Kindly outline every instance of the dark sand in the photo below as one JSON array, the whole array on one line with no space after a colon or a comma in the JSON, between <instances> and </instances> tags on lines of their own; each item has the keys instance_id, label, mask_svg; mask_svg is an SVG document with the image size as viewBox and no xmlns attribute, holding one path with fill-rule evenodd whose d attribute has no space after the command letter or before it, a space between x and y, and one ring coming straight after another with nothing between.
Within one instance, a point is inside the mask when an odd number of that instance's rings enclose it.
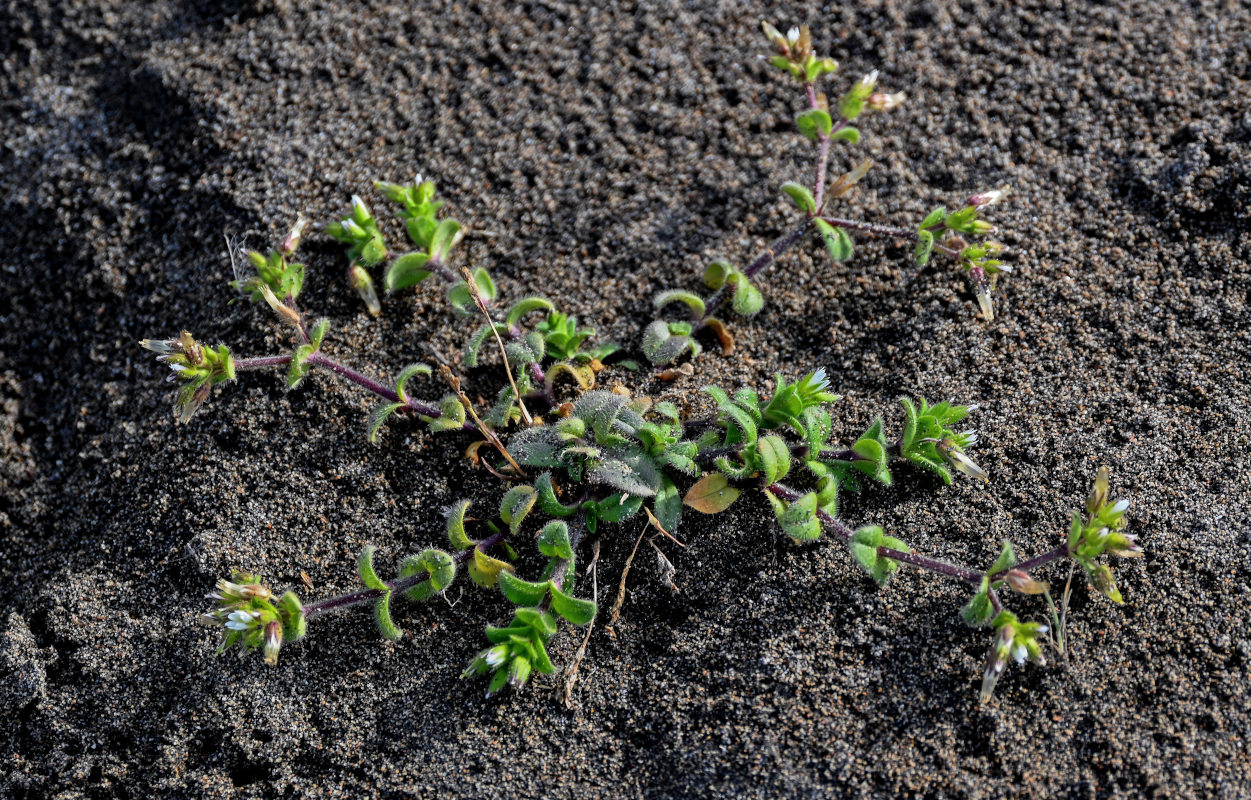
<instances>
[{"instance_id":1,"label":"dark sand","mask_svg":"<svg viewBox=\"0 0 1251 800\"><path fill-rule=\"evenodd\" d=\"M739 354L700 358L695 377L649 391L691 398L707 382L767 389L774 373L828 366L839 390L838 431L850 436L880 412L898 430L900 393L980 402L978 458L994 481L943 488L914 471L843 504L850 523L876 522L922 551L972 564L988 564L1006 536L1025 554L1054 547L1099 464L1109 464L1148 554L1119 568L1126 606L1076 594L1069 665L1009 669L991 705L975 703L988 634L961 625L962 587L910 570L879 592L834 542L798 548L782 538L760 498L683 528L689 549L668 548L682 593L670 595L645 549L620 623L594 631L569 710L549 677L492 700L457 675L507 609L500 597L468 587L424 608L396 604L404 639L385 643L363 611L322 621L272 669L258 659L215 658L213 636L194 622L215 579L243 566L310 597L352 588L359 548L378 544L380 565L443 539L438 509L458 496L496 503L500 488L457 456L467 437L434 438L412 422L391 427L378 447L363 441L367 399L321 374L290 394L279 375L250 375L218 392L190 426L175 426L162 370L134 342L187 329L252 356L288 347L265 310L230 300L224 233L259 248L277 240L300 209L328 222L359 192L384 209L368 181L426 173L473 232L461 261L491 268L508 298L543 290L617 340L635 344L658 286L698 287L697 270L718 255L744 264L790 224L778 185L809 176L812 149L789 126L800 98L760 60L759 18L790 25L796 11L707 2L590 11L560 4L384 3L5 0L0 6L0 199L4 206L0 323L0 796L16 798L279 797L1249 797L1248 464L1251 11L1245 3L1033 4L876 3L810 12L817 44L843 62L839 90L873 67L912 98L904 108L864 121L865 144L835 149L835 169L867 154L879 161L846 213L912 225L933 205L1007 183L1014 194L990 213L1015 251L993 325L980 321L964 278L940 263L917 270L902 243L859 239L855 260L832 268L812 241L768 274L765 312L738 326ZM383 318L371 320L343 281L340 249L312 236L307 304L334 323L328 353L392 376L431 344L450 354L464 338L433 286L386 300ZM612 595L638 525L604 539L599 597ZM555 660L568 661L580 635L553 639Z\"/></svg>"}]
</instances>

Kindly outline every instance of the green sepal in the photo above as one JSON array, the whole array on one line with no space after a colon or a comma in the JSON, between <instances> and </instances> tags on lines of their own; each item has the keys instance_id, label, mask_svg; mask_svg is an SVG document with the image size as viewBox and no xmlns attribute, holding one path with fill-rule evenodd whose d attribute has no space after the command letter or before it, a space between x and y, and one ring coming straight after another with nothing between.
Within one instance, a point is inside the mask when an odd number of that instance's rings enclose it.
<instances>
[{"instance_id":1,"label":"green sepal","mask_svg":"<svg viewBox=\"0 0 1251 800\"><path fill-rule=\"evenodd\" d=\"M396 391L401 400L407 403L408 399L406 392L406 383L413 377L417 375L428 377L432 374L431 368L427 365L418 363L407 366L399 375L396 382Z\"/></svg>"},{"instance_id":2,"label":"green sepal","mask_svg":"<svg viewBox=\"0 0 1251 800\"><path fill-rule=\"evenodd\" d=\"M472 501L462 500L450 506L445 511L446 525L450 544L456 551L462 551L476 545L475 541L468 537L464 524L465 513Z\"/></svg>"},{"instance_id":3,"label":"green sepal","mask_svg":"<svg viewBox=\"0 0 1251 800\"><path fill-rule=\"evenodd\" d=\"M819 108L806 110L797 115L795 122L800 133L813 141L817 141L820 137L829 137L832 127L832 121L828 112Z\"/></svg>"},{"instance_id":4,"label":"green sepal","mask_svg":"<svg viewBox=\"0 0 1251 800\"><path fill-rule=\"evenodd\" d=\"M568 560L573 558L573 552L569 536L568 527L565 522L557 520L547 523L539 534L538 545L540 552L550 557Z\"/></svg>"},{"instance_id":5,"label":"green sepal","mask_svg":"<svg viewBox=\"0 0 1251 800\"><path fill-rule=\"evenodd\" d=\"M280 597L276 604L282 623L283 637L285 641L292 641L302 638L307 633L307 622L305 617L302 603L294 592L288 591Z\"/></svg>"},{"instance_id":6,"label":"green sepal","mask_svg":"<svg viewBox=\"0 0 1251 800\"><path fill-rule=\"evenodd\" d=\"M390 600L392 595L392 591L388 591L376 601L374 608L375 620L382 636L390 641L398 640L402 635L401 630L393 623L390 613Z\"/></svg>"},{"instance_id":7,"label":"green sepal","mask_svg":"<svg viewBox=\"0 0 1251 800\"><path fill-rule=\"evenodd\" d=\"M987 577L983 576L977 592L961 609L960 613L965 623L971 627L979 627L988 623L995 614L994 609L989 597L989 581Z\"/></svg>"},{"instance_id":8,"label":"green sepal","mask_svg":"<svg viewBox=\"0 0 1251 800\"><path fill-rule=\"evenodd\" d=\"M881 586L885 585L889 580L893 572L899 568L899 563L883 556L878 556L877 547L885 547L907 552L907 546L901 541L892 537L887 537L879 526L866 526L857 530L848 542L855 561Z\"/></svg>"},{"instance_id":9,"label":"green sepal","mask_svg":"<svg viewBox=\"0 0 1251 800\"><path fill-rule=\"evenodd\" d=\"M831 141L843 141L851 144L855 144L859 143L861 136L860 132L857 128L850 126L845 126L831 135Z\"/></svg>"},{"instance_id":10,"label":"green sepal","mask_svg":"<svg viewBox=\"0 0 1251 800\"><path fill-rule=\"evenodd\" d=\"M736 276L734 293L732 299L732 307L735 312L743 316L751 316L756 314L762 309L764 302L762 294L750 281L746 276L740 273Z\"/></svg>"},{"instance_id":11,"label":"green sepal","mask_svg":"<svg viewBox=\"0 0 1251 800\"><path fill-rule=\"evenodd\" d=\"M369 589L389 591L389 587L377 576L373 566L373 557L376 547L368 545L361 551L358 561L358 573L362 583Z\"/></svg>"},{"instance_id":12,"label":"green sepal","mask_svg":"<svg viewBox=\"0 0 1251 800\"><path fill-rule=\"evenodd\" d=\"M402 562L399 573L403 579L425 572L428 576L427 580L419 583L406 591L406 596L414 601L423 602L446 588L454 580L456 571L456 562L450 554L440 550L429 548L416 555L408 557Z\"/></svg>"},{"instance_id":13,"label":"green sepal","mask_svg":"<svg viewBox=\"0 0 1251 800\"><path fill-rule=\"evenodd\" d=\"M670 303L679 302L687 305L694 317L698 318L704 315L706 306L702 298L690 292L681 290L668 290L657 295L654 300L654 306L658 312Z\"/></svg>"},{"instance_id":14,"label":"green sepal","mask_svg":"<svg viewBox=\"0 0 1251 800\"><path fill-rule=\"evenodd\" d=\"M594 601L576 598L572 597L552 584L550 609L574 625L584 625L592 621L596 615L597 607Z\"/></svg>"},{"instance_id":15,"label":"green sepal","mask_svg":"<svg viewBox=\"0 0 1251 800\"><path fill-rule=\"evenodd\" d=\"M782 479L788 474L791 462L790 450L786 443L780 436L770 435L759 439L756 450L758 464L762 475L763 482L767 485Z\"/></svg>"},{"instance_id":16,"label":"green sepal","mask_svg":"<svg viewBox=\"0 0 1251 800\"><path fill-rule=\"evenodd\" d=\"M793 182L786 182L781 188L783 192L787 194L799 209L807 214L812 214L816 212L816 207L815 200L810 190L806 187L800 184Z\"/></svg>"},{"instance_id":17,"label":"green sepal","mask_svg":"<svg viewBox=\"0 0 1251 800\"><path fill-rule=\"evenodd\" d=\"M887 453L882 421L879 417L853 445L852 449L859 458L852 465L858 470L886 485L892 485L893 478L887 466Z\"/></svg>"},{"instance_id":18,"label":"green sepal","mask_svg":"<svg viewBox=\"0 0 1251 800\"><path fill-rule=\"evenodd\" d=\"M538 494L538 504L544 513L557 517L567 517L573 515L579 509L575 506L566 506L560 503L555 494L553 483L552 473L546 472L540 475L536 481L535 488Z\"/></svg>"},{"instance_id":19,"label":"green sepal","mask_svg":"<svg viewBox=\"0 0 1251 800\"><path fill-rule=\"evenodd\" d=\"M834 226L820 219L815 219L814 222L822 238L830 258L836 262L845 261L851 257L853 250L853 244L849 236L843 228Z\"/></svg>"},{"instance_id":20,"label":"green sepal","mask_svg":"<svg viewBox=\"0 0 1251 800\"><path fill-rule=\"evenodd\" d=\"M534 487L526 485L511 487L502 499L500 507L500 517L509 527L512 534L516 533L526 516L530 513L536 502L538 494Z\"/></svg>"},{"instance_id":21,"label":"green sepal","mask_svg":"<svg viewBox=\"0 0 1251 800\"><path fill-rule=\"evenodd\" d=\"M425 267L431 258L427 253L413 252L401 256L389 265L384 276L384 285L387 291L391 292L417 285L429 277L433 272Z\"/></svg>"},{"instance_id":22,"label":"green sepal","mask_svg":"<svg viewBox=\"0 0 1251 800\"><path fill-rule=\"evenodd\" d=\"M504 571L499 574L499 585L502 592L509 601L519 606L538 606L546 596L551 585L550 580L536 583L528 582L514 576L511 572Z\"/></svg>"},{"instance_id":23,"label":"green sepal","mask_svg":"<svg viewBox=\"0 0 1251 800\"><path fill-rule=\"evenodd\" d=\"M441 399L440 404L441 416L437 418L426 418L431 431L436 432L462 429L465 423L466 415L464 406L458 396L454 394L448 394Z\"/></svg>"},{"instance_id":24,"label":"green sepal","mask_svg":"<svg viewBox=\"0 0 1251 800\"><path fill-rule=\"evenodd\" d=\"M914 253L914 259L919 266L925 266L931 258L934 247L934 235L929 231L923 230L918 233L918 241Z\"/></svg>"},{"instance_id":25,"label":"green sepal","mask_svg":"<svg viewBox=\"0 0 1251 800\"><path fill-rule=\"evenodd\" d=\"M399 409L405 407L407 403L401 402L392 403L376 406L370 414L367 423L367 438L370 443L375 443L380 430L385 423L389 416Z\"/></svg>"},{"instance_id":26,"label":"green sepal","mask_svg":"<svg viewBox=\"0 0 1251 800\"><path fill-rule=\"evenodd\" d=\"M989 575L1005 572L1013 567L1018 562L1012 546L1010 542L1006 540L1002 544L1001 553L988 571Z\"/></svg>"}]
</instances>

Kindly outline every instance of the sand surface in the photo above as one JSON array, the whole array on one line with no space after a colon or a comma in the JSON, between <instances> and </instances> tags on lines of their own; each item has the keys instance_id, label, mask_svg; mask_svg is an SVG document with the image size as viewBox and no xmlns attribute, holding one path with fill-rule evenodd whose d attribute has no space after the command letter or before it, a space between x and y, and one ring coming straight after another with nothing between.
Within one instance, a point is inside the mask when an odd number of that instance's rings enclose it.
<instances>
[{"instance_id":1,"label":"sand surface","mask_svg":"<svg viewBox=\"0 0 1251 800\"><path fill-rule=\"evenodd\" d=\"M852 437L879 413L898 431L902 393L980 403L976 457L994 480L943 487L913 470L842 504L850 524L877 523L921 551L969 564L988 565L1005 537L1029 555L1056 546L1098 465L1109 464L1147 556L1118 567L1126 606L1076 593L1070 663L1009 670L990 705L975 702L988 635L961 624L964 587L910 570L879 591L834 541L798 548L781 535L761 497L681 529L688 548L667 547L681 593L670 594L644 544L620 622L593 631L569 709L554 677L490 700L458 674L508 608L500 596L457 584L445 602L396 607L405 638L383 642L364 611L322 620L271 669L256 658L215 657L212 633L194 623L215 580L240 566L312 598L353 588L359 548L377 544L380 567L443 539L439 510L457 497L495 504L500 485L458 456L469 436L435 438L413 422L392 426L373 447L363 437L368 398L321 374L288 394L280 374L251 374L219 391L189 426L175 425L162 369L134 342L188 330L247 356L287 351L291 342L263 307L230 302L226 234L256 248L275 243L299 211L330 222L357 192L384 210L369 181L428 175L470 230L460 262L489 267L508 298L544 291L609 337L635 347L657 288L698 288L698 270L718 256L744 265L792 223L779 184L809 177L813 148L790 127L801 98L760 59L759 19L795 24L797 10L733 2L570 4L3 0L0 12L0 710L0 796L16 798L279 797L1248 797L1251 769L1248 397L1251 230L1251 11L1245 3L863 3L806 9L818 44L842 63L832 94L871 69L912 97L904 107L863 121L864 143L834 149L834 170L870 155L878 162L844 215L914 225L934 204L955 204L975 190L1011 184L1012 197L989 211L1013 251L993 324L980 321L965 278L943 262L915 268L904 243L858 237L854 260L833 267L811 240L767 273L765 312L736 326L738 353L702 356L693 377L641 389L702 409L701 385L769 389L773 375L826 366L844 400L835 410L839 435ZM344 283L341 248L310 235L305 305L332 321L327 353L382 376L465 340L435 286L389 298L374 320ZM598 596L613 595L638 525L603 538ZM553 658L566 664L582 636L565 631L552 641ZM494 394L497 377L487 369L470 375L475 393Z\"/></svg>"}]
</instances>

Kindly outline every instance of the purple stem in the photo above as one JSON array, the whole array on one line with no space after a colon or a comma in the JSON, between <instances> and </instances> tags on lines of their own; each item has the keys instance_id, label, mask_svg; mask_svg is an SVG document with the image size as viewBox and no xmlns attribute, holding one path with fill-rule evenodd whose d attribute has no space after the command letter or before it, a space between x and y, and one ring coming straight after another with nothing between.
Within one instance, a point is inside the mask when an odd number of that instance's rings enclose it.
<instances>
[{"instance_id":1,"label":"purple stem","mask_svg":"<svg viewBox=\"0 0 1251 800\"><path fill-rule=\"evenodd\" d=\"M419 574L386 582L387 590L371 589L364 589L304 605L304 615L307 620L334 610L351 607L378 599L388 592L404 592L428 580L429 574ZM473 556L475 550L486 551L503 540L505 534L501 532L484 539L474 547L457 552L452 558L458 566Z\"/></svg>"},{"instance_id":2,"label":"purple stem","mask_svg":"<svg viewBox=\"0 0 1251 800\"><path fill-rule=\"evenodd\" d=\"M1016 565L1012 568L1018 570L1025 572L1069 556L1068 548L1067 544L1053 550L1034 557ZM992 580L997 576L991 576Z\"/></svg>"},{"instance_id":3,"label":"purple stem","mask_svg":"<svg viewBox=\"0 0 1251 800\"><path fill-rule=\"evenodd\" d=\"M930 571L946 575L975 585L980 583L984 573L933 559L913 553L901 551L879 545L877 555L899 562L906 563ZM834 533L845 541L849 541L854 532L840 521L822 511L818 511L817 515L820 520L832 529ZM794 501L802 497L799 493L780 484L775 483L766 487L766 491L784 500Z\"/></svg>"},{"instance_id":4,"label":"purple stem","mask_svg":"<svg viewBox=\"0 0 1251 800\"><path fill-rule=\"evenodd\" d=\"M770 247L742 272L746 277L751 278L768 267L798 241L808 229L809 220L805 219L801 225L789 233L773 242ZM704 318L710 317L726 298L727 291L725 286L715 292L706 305Z\"/></svg>"},{"instance_id":5,"label":"purple stem","mask_svg":"<svg viewBox=\"0 0 1251 800\"><path fill-rule=\"evenodd\" d=\"M876 235L906 239L914 242L919 238L917 231L906 228L825 216L820 216L819 219L835 227L864 232ZM946 246L936 241L933 248L951 257L959 257L959 251Z\"/></svg>"},{"instance_id":6,"label":"purple stem","mask_svg":"<svg viewBox=\"0 0 1251 800\"><path fill-rule=\"evenodd\" d=\"M315 352L308 356L305 363L326 369L354 383L372 393L391 402L401 402L401 398L393 389L319 353ZM247 359L234 359L235 370L248 370L289 364L293 356L289 355L282 355ZM418 414L432 418L443 417L442 410L408 397L404 402L406 408ZM477 427L467 421L462 429L469 431L476 431Z\"/></svg>"}]
</instances>

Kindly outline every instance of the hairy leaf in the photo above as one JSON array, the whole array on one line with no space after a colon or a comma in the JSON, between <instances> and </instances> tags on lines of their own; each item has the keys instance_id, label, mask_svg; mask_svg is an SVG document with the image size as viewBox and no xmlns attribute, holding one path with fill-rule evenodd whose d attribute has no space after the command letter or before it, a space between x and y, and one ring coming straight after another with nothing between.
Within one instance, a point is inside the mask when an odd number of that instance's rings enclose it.
<instances>
[{"instance_id":1,"label":"hairy leaf","mask_svg":"<svg viewBox=\"0 0 1251 800\"><path fill-rule=\"evenodd\" d=\"M718 473L711 473L699 481L689 489L683 500L683 504L705 514L716 514L725 510L740 496L740 490L730 485L725 475Z\"/></svg>"}]
</instances>

